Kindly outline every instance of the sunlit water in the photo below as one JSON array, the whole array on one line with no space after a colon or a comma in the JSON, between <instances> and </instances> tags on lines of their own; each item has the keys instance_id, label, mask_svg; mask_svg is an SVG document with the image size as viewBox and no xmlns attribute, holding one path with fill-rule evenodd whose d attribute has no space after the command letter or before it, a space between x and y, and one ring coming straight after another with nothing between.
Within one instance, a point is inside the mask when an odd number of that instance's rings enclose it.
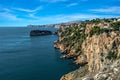
<instances>
[{"instance_id":1,"label":"sunlit water","mask_svg":"<svg viewBox=\"0 0 120 80\"><path fill-rule=\"evenodd\" d=\"M29 34L30 30L34 29L32 28L18 27L2 28L1 26L0 31L0 80L59 80L62 75L67 73L75 69L76 69L76 67L72 62L71 60L64 60L59 58L60 56L60 52L59 50L55 50L53 46L54 45L54 41L57 40L58 37L55 35L44 36L34 37L30 37ZM46 30L56 31L56 29L52 28L38 28L42 30L45 29Z\"/></svg>"}]
</instances>

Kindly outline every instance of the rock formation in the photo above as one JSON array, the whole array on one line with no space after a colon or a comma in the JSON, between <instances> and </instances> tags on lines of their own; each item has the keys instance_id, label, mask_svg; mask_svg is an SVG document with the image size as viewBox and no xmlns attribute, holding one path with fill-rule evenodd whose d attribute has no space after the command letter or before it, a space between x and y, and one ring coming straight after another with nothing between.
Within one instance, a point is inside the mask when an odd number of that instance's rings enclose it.
<instances>
[{"instance_id":1,"label":"rock formation","mask_svg":"<svg viewBox=\"0 0 120 80\"><path fill-rule=\"evenodd\" d=\"M33 30L30 32L30 36L39 36L48 35L52 35L52 32L47 30Z\"/></svg>"},{"instance_id":2,"label":"rock formation","mask_svg":"<svg viewBox=\"0 0 120 80\"><path fill-rule=\"evenodd\" d=\"M62 76L61 80L120 80L119 73L120 75L120 32L118 29L119 25L120 27L120 22L113 22L110 20L111 21L102 20L98 19L100 20L93 20L86 22L80 24L82 25L78 26L74 26L62 29L59 29L58 33L59 37L59 40L56 41L54 47L59 48L62 52L67 53L63 55L62 58L71 58L75 60L75 63L81 65L80 68L63 76ZM108 24L106 25L110 27L104 27L104 24ZM113 27L115 26L111 26L115 24L117 26ZM114 29L115 28L117 29Z\"/></svg>"}]
</instances>

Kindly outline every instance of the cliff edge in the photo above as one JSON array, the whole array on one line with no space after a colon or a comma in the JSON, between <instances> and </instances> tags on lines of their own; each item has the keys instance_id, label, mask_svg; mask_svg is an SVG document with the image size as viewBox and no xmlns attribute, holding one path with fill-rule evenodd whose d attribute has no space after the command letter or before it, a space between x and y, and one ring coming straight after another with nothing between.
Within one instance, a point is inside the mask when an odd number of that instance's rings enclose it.
<instances>
[{"instance_id":1,"label":"cliff edge","mask_svg":"<svg viewBox=\"0 0 120 80\"><path fill-rule=\"evenodd\" d=\"M76 25L71 25L68 27L61 27L58 32L59 38L55 43L54 47L57 48L59 48L63 54L62 58L73 59L75 63L80 65L80 68L67 74L62 76L61 80L120 80L119 73L120 75L120 30L119 32L120 22L117 18L112 18L108 19L96 19L84 21L80 24L79 25L75 24Z\"/></svg>"}]
</instances>

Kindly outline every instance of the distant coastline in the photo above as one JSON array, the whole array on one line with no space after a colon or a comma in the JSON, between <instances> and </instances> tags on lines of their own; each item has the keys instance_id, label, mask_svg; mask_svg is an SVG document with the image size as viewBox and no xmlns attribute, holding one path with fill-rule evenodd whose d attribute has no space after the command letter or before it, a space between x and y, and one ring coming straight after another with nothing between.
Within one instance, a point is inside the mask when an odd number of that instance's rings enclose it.
<instances>
[{"instance_id":1,"label":"distant coastline","mask_svg":"<svg viewBox=\"0 0 120 80\"><path fill-rule=\"evenodd\" d=\"M73 24L80 24L82 22L79 20L74 20L76 21L63 22L65 23L52 24L40 25L27 25L27 27L44 27L49 28L47 27L52 28L60 28L61 26L65 26L65 27L70 25Z\"/></svg>"}]
</instances>

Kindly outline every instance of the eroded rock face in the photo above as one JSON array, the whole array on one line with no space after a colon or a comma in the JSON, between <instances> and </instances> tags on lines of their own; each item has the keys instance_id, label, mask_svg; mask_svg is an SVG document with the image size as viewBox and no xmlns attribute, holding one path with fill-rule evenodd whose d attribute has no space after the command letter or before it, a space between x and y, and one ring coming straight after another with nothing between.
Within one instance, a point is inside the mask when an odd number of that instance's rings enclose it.
<instances>
[{"instance_id":1,"label":"eroded rock face","mask_svg":"<svg viewBox=\"0 0 120 80\"><path fill-rule=\"evenodd\" d=\"M107 58L107 57L111 51L112 52L116 55L116 58L119 57L120 53L119 50L120 50L119 46L120 48L120 34L112 32L111 32L109 37L107 34L108 33L104 33L98 36L99 35L95 35L91 37L87 37L87 39L83 42L82 47L83 54L86 56L86 60L88 60L85 62L88 62L89 70L90 72L94 72L98 71L102 68L105 63L108 63L112 61L108 59L110 58ZM114 35L111 34L115 33L114 34ZM112 56L111 57L112 59Z\"/></svg>"},{"instance_id":2,"label":"eroded rock face","mask_svg":"<svg viewBox=\"0 0 120 80\"><path fill-rule=\"evenodd\" d=\"M100 71L96 74L95 75L93 78L95 79L93 80L120 80L120 59L118 60L117 60L113 63L107 66L104 66L101 71Z\"/></svg>"},{"instance_id":3,"label":"eroded rock face","mask_svg":"<svg viewBox=\"0 0 120 80\"><path fill-rule=\"evenodd\" d=\"M84 66L86 67L81 67L78 69L67 74L63 76L62 76L60 80L82 80L82 77L86 75L87 73L88 68L87 70L88 66Z\"/></svg>"},{"instance_id":4,"label":"eroded rock face","mask_svg":"<svg viewBox=\"0 0 120 80\"><path fill-rule=\"evenodd\" d=\"M30 36L41 36L48 35L52 35L52 32L47 30L33 30L30 32Z\"/></svg>"},{"instance_id":5,"label":"eroded rock face","mask_svg":"<svg viewBox=\"0 0 120 80\"><path fill-rule=\"evenodd\" d=\"M75 39L71 38L74 40L70 43L66 45L66 38L73 36L77 34L81 35L81 32L80 33L80 34L75 32L79 30L81 31L81 27L76 28L72 28L74 29L72 33L70 29L69 34L70 35L65 36L62 34L62 30L65 32L65 29L63 29L57 33L60 35L58 36L60 36L58 41L55 42L55 47L60 49L63 53L64 52L66 51L68 53L62 58L73 58L75 59L75 63L78 64L82 65L83 63L86 66L87 66L87 70L84 69L85 67L81 68L78 69L65 75L60 79L63 80L117 80L117 79L119 80L120 78L118 74L120 74L120 67L119 63L120 59L120 32L118 31L110 31L104 32L98 35L99 34L94 34L91 36L89 36L89 32L91 31L94 26L97 26L94 24L87 24L85 30L84 30L85 35L83 36L87 36L83 39L82 43L83 44L79 43L81 39L80 39L76 41L73 41L77 39ZM81 72L82 69L84 73L86 74L81 76ZM103 28L103 24L97 24L101 27L99 28ZM77 45L79 49L78 48L76 53L76 47ZM72 45L72 46L69 45L73 44ZM114 66L117 65L117 67ZM66 33L68 34L67 31ZM68 39L67 41L69 41ZM74 47L73 45L74 43Z\"/></svg>"},{"instance_id":6,"label":"eroded rock face","mask_svg":"<svg viewBox=\"0 0 120 80\"><path fill-rule=\"evenodd\" d=\"M75 74L78 72L70 73L68 76L68 74L64 76L65 77L60 80L107 80L105 79L112 80L117 80L118 77L118 80L120 79L118 76L119 73L120 75L120 60L117 60L117 59L120 55L120 34L118 34L113 32L109 33L112 35L109 36L105 33L104 33L100 35L99 36L95 35L91 37L87 37L87 39L83 42L82 46L83 54L77 57L76 63L80 64L84 62L88 62L88 69L89 73L92 73L88 75L91 77L88 77L88 76L84 78L80 77L76 77L76 79L73 79L73 75L77 75ZM112 52L116 53L116 59L111 59L111 60L106 57L108 56L111 50ZM81 70L82 69L78 69L77 71ZM111 34L115 33L114 34L114 35ZM114 72L114 73L112 72L113 70ZM95 77L92 76L96 75L95 76ZM111 57L113 57L112 55ZM71 73L72 75L70 75ZM116 66L118 67L115 67ZM105 70L106 69L108 70ZM66 78L68 79L65 79Z\"/></svg>"}]
</instances>

